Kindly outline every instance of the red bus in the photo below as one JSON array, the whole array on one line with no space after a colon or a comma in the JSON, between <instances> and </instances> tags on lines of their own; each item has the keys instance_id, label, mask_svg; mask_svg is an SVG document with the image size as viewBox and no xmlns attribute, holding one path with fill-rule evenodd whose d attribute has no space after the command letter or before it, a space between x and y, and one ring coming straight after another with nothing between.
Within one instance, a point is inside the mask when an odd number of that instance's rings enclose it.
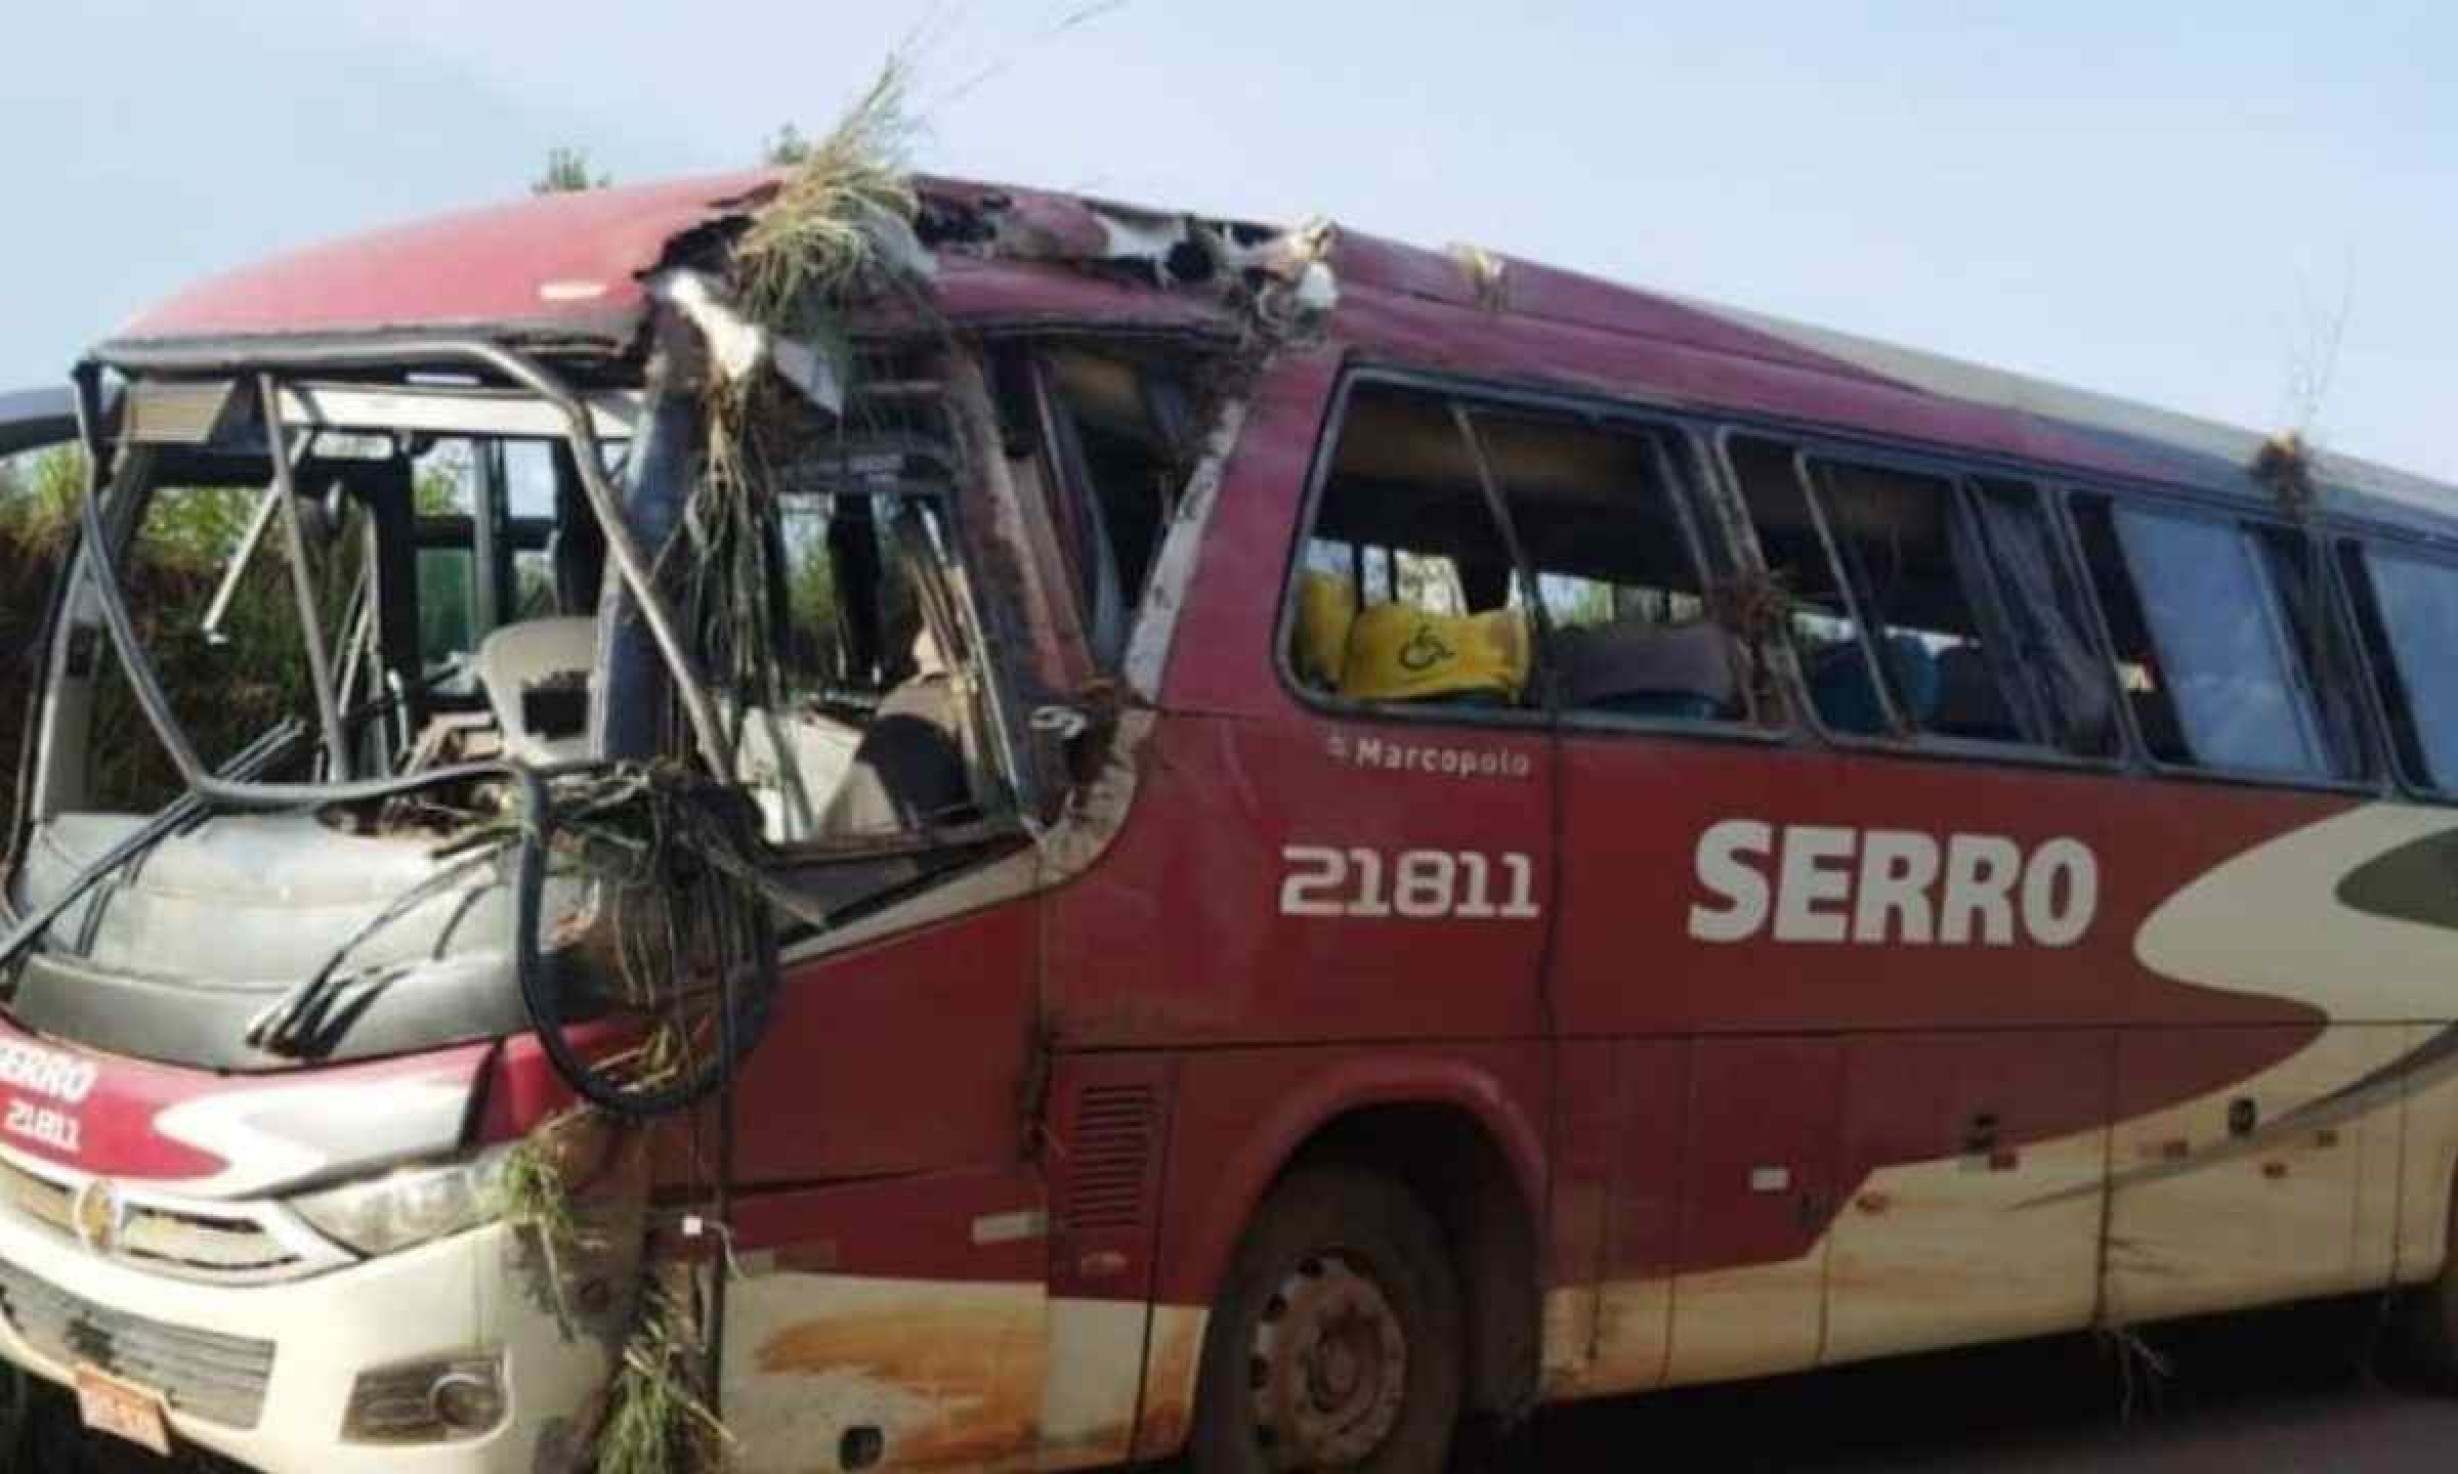
<instances>
[{"instance_id":1,"label":"red bus","mask_svg":"<svg viewBox=\"0 0 2458 1474\"><path fill-rule=\"evenodd\" d=\"M0 1053L0 1357L77 1395L67 1424L277 1471L578 1468L623 1419L623 1345L650 1324L746 1470L1092 1467L1185 1456L1196 1470L1438 1469L1464 1430L1507 1428L1540 1404L2344 1292L2398 1292L2440 1373L2454 1362L2458 791L2458 522L2445 487L2250 434L1522 262L946 180L918 182L904 289L861 299L822 352L733 312L726 261L782 185L763 174L540 198L317 248L204 284L121 328L76 376L95 489L53 613L19 786ZM215 577L150 576L206 508Z\"/></svg>"}]
</instances>

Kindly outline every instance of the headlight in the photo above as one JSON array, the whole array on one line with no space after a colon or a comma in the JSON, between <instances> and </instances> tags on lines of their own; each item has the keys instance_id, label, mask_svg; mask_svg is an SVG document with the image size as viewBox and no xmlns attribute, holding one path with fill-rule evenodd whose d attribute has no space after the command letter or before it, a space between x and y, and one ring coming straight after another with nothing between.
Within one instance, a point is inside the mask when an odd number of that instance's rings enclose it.
<instances>
[{"instance_id":1,"label":"headlight","mask_svg":"<svg viewBox=\"0 0 2458 1474\"><path fill-rule=\"evenodd\" d=\"M290 1199L290 1206L323 1234L366 1256L388 1254L473 1228L498 1216L497 1186L504 1154L497 1150L460 1163L402 1168L377 1177Z\"/></svg>"}]
</instances>

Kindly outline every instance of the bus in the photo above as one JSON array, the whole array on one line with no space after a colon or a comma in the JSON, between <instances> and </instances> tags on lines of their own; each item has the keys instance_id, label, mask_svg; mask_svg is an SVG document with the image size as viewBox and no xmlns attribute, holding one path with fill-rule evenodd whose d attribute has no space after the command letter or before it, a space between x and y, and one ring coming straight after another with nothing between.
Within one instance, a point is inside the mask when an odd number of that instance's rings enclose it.
<instances>
[{"instance_id":1,"label":"bus","mask_svg":"<svg viewBox=\"0 0 2458 1474\"><path fill-rule=\"evenodd\" d=\"M1194 1471L1429 1470L1543 1405L2320 1296L2395 1294L2426 1367L2458 1375L2458 1271L2448 1251L2458 1130L2458 492L2388 469L2144 407L1499 256L948 179L916 179L855 289L763 314L741 260L793 178L773 171L534 198L313 248L197 285L100 341L73 375L92 488L47 623L16 792L0 982L0 1357L17 1370L9 1431L47 1469L93 1438L281 1473L547 1470L710 1446L742 1470L1075 1469L1182 1459Z\"/></svg>"}]
</instances>

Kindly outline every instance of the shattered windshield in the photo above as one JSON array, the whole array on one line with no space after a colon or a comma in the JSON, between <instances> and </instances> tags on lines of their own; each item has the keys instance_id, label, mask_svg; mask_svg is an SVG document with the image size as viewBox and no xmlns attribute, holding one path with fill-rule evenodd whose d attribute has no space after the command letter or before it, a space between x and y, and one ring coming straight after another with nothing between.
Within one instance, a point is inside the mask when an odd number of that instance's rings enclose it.
<instances>
[{"instance_id":1,"label":"shattered windshield","mask_svg":"<svg viewBox=\"0 0 2458 1474\"><path fill-rule=\"evenodd\" d=\"M919 370L874 375L891 392L832 412L789 398L727 426L746 407L711 395L594 397L591 437L561 436L549 405L499 386L284 382L135 385L108 479L81 512L82 562L48 651L27 845L11 881L11 966L0 995L18 1016L99 1046L223 1067L390 1049L633 1012L659 1045L633 1057L650 1093L701 1089L723 1034L707 1021L718 1000L774 964L756 894L791 925L823 926L1014 841L1016 798L998 671L962 553L959 458L938 381ZM768 866L802 867L793 886L759 877Z\"/></svg>"},{"instance_id":2,"label":"shattered windshield","mask_svg":"<svg viewBox=\"0 0 2458 1474\"><path fill-rule=\"evenodd\" d=\"M571 445L545 436L485 433L482 416L399 396L367 396L358 421L296 432L286 477L274 477L261 437L227 425L205 446L138 445L123 457L107 499L118 586L172 714L205 768L218 771L272 733L280 750L251 760L246 775L260 782L359 782L504 757L546 766L590 757L601 604L609 597L605 538L585 499ZM841 421L785 408L762 421L760 497L732 528L702 466L685 518L657 562L660 585L682 617L737 769L772 844L821 843L919 832L983 819L1006 803L996 738L983 727L988 684L976 669L982 648L950 525L953 463L942 418L928 403L910 402ZM183 791L180 772L152 733L108 639L72 630L50 683L58 741L46 761L40 811L151 812ZM610 476L624 475L628 426L611 422L598 451ZM677 712L663 711L666 744L686 743Z\"/></svg>"}]
</instances>

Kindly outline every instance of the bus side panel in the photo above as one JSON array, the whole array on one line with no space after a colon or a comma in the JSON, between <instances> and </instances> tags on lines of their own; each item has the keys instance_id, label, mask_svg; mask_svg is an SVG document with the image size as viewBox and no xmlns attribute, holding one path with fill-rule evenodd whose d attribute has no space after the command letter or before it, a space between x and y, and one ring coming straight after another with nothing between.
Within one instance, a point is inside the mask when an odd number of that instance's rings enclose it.
<instances>
[{"instance_id":1,"label":"bus side panel","mask_svg":"<svg viewBox=\"0 0 2458 1474\"><path fill-rule=\"evenodd\" d=\"M1612 1228L1620 1123L1627 1118L1617 1100L1617 1050L1610 1041L1581 1041L1563 1044L1556 1053L1550 1222L1555 1286L1544 1301L1542 1381L1549 1395L1573 1395L1587 1377L1601 1336L1599 1295Z\"/></svg>"},{"instance_id":2,"label":"bus side panel","mask_svg":"<svg viewBox=\"0 0 2458 1474\"><path fill-rule=\"evenodd\" d=\"M1694 1044L1680 1239L1682 1271L1674 1283L1669 1382L1690 1383L1771 1373L1814 1365L1820 1350L1826 1242L1822 1232L1837 1190L1837 1121L1842 1101L1842 1047L1832 1038L1703 1039Z\"/></svg>"},{"instance_id":3,"label":"bus side panel","mask_svg":"<svg viewBox=\"0 0 2458 1474\"><path fill-rule=\"evenodd\" d=\"M2417 1283L2441 1272L2447 1254L2454 1185L2458 1187L2458 1072L2420 1084L2405 1099L2394 1276L2401 1283ZM2422 1024L2405 1030L2405 1051L2411 1055L2431 1045L2452 1026L2445 1024Z\"/></svg>"},{"instance_id":4,"label":"bus side panel","mask_svg":"<svg viewBox=\"0 0 2458 1474\"><path fill-rule=\"evenodd\" d=\"M1041 1221L1045 1203L1037 1172L1017 1169L934 1174L757 1195L736 1204L735 1240L742 1272L729 1291L724 1349L724 1412L744 1474L790 1474L835 1466L841 1451L876 1437L880 1469L974 1469L1016 1464L1037 1446L1051 1342L1045 1244L1038 1232L1017 1230Z\"/></svg>"},{"instance_id":5,"label":"bus side panel","mask_svg":"<svg viewBox=\"0 0 2458 1474\"><path fill-rule=\"evenodd\" d=\"M2105 1315L2116 1324L2376 1287L2388 1279L2379 1247L2359 1241L2358 1229L2364 1164L2396 1149L2402 1114L2395 1093L2353 1119L2323 1118L2308 1126L2285 1117L2392 1064L2406 1035L2400 1027L2355 1025L2331 1028L2274 1066L2260 1066L2298 1038L2292 1029L2138 1029L2121 1040L2118 1072L2120 1115L2112 1146ZM2168 1081L2201 1070L2214 1057L2240 1058L2247 1077L2174 1105L2152 1105L2172 1094Z\"/></svg>"},{"instance_id":6,"label":"bus side panel","mask_svg":"<svg viewBox=\"0 0 2458 1474\"><path fill-rule=\"evenodd\" d=\"M1593 1354L1576 1383L1564 1382L1564 1395L1590 1395L1641 1390L1659 1385L1666 1376L1671 1348L1674 1273L1679 1262L1683 1185L1682 1167L1691 1091L1692 1044L1687 1040L1643 1039L1616 1043L1615 1171L1604 1279L1595 1292Z\"/></svg>"},{"instance_id":7,"label":"bus side panel","mask_svg":"<svg viewBox=\"0 0 2458 1474\"><path fill-rule=\"evenodd\" d=\"M2080 1327L2091 1320L2097 1296L2108 1127L2104 1125L2111 1103L2117 1044L2112 1030L1862 1036L1849 1042L1844 1114L1846 1180L1856 1182L1830 1230L1825 1360L1837 1361Z\"/></svg>"},{"instance_id":8,"label":"bus side panel","mask_svg":"<svg viewBox=\"0 0 2458 1474\"><path fill-rule=\"evenodd\" d=\"M1193 1045L1531 1038L1542 1030L1537 985L1553 869L1548 824L1549 742L1541 730L1338 720L1306 713L1268 721L1172 714L1158 722L1139 754L1139 786L1124 830L1096 864L1051 897L1048 984L1054 1030L1067 1048L1187 1047Z\"/></svg>"},{"instance_id":9,"label":"bus side panel","mask_svg":"<svg viewBox=\"0 0 2458 1474\"><path fill-rule=\"evenodd\" d=\"M1041 908L1019 899L832 954L789 960L766 1036L749 1058L736 1087L738 1183L797 1182L1015 1163L1024 1149L1020 1107L1032 1043Z\"/></svg>"},{"instance_id":10,"label":"bus side panel","mask_svg":"<svg viewBox=\"0 0 2458 1474\"><path fill-rule=\"evenodd\" d=\"M1055 1062L1050 1088L1049 1134L1041 1152L1051 1186L1049 1357L1041 1411L1039 1469L1085 1468L1123 1462L1131 1453L1150 1335L1155 1239L1166 1163L1165 1150L1175 1062L1164 1054L1066 1056Z\"/></svg>"}]
</instances>

